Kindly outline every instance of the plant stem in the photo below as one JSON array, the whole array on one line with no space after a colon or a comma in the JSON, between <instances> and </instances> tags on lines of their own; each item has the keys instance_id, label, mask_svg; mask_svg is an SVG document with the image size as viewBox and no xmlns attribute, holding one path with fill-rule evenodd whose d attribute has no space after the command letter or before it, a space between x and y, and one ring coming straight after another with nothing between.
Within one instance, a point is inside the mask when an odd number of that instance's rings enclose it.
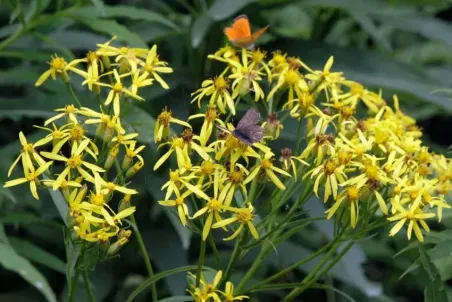
<instances>
[{"instance_id":1,"label":"plant stem","mask_svg":"<svg viewBox=\"0 0 452 302\"><path fill-rule=\"evenodd\" d=\"M89 301L92 302L96 301L96 300L93 293L92 288L91 288L89 279L88 272L89 271L85 270L83 272L83 277L85 289L87 294L89 298Z\"/></svg>"},{"instance_id":2,"label":"plant stem","mask_svg":"<svg viewBox=\"0 0 452 302\"><path fill-rule=\"evenodd\" d=\"M309 280L307 280L307 283L302 285L302 286L295 289L288 295L286 297L283 301L289 301L296 297L298 295L305 291L307 289L320 278L329 272L330 269L338 262L342 259L342 258L349 250L354 244L353 240L347 244L347 245L320 273L313 277ZM336 251L336 248L331 249ZM310 276L313 273L311 272ZM304 281L301 282L304 283Z\"/></svg>"},{"instance_id":3,"label":"plant stem","mask_svg":"<svg viewBox=\"0 0 452 302\"><path fill-rule=\"evenodd\" d=\"M279 272L272 276L264 280L259 282L250 288L245 291L246 292L256 289L269 283L274 280L283 276L297 268L302 265L310 261L326 251L327 250L336 242L333 240L324 246L314 253L307 257L295 263Z\"/></svg>"},{"instance_id":4,"label":"plant stem","mask_svg":"<svg viewBox=\"0 0 452 302\"><path fill-rule=\"evenodd\" d=\"M298 153L300 141L300 137L299 137L301 130L302 122L302 118L300 118L298 122L298 124L296 136L296 142L295 151L294 155L295 153L298 157Z\"/></svg>"},{"instance_id":5,"label":"plant stem","mask_svg":"<svg viewBox=\"0 0 452 302\"><path fill-rule=\"evenodd\" d=\"M70 83L67 83L68 90L69 90L72 96L79 107L83 107L82 106L72 87Z\"/></svg>"},{"instance_id":6,"label":"plant stem","mask_svg":"<svg viewBox=\"0 0 452 302\"><path fill-rule=\"evenodd\" d=\"M71 283L72 283L72 285L71 289L69 293L69 296L68 301L70 302L74 302L75 300L75 294L78 283L79 274L80 270L76 267L74 277Z\"/></svg>"},{"instance_id":7,"label":"plant stem","mask_svg":"<svg viewBox=\"0 0 452 302\"><path fill-rule=\"evenodd\" d=\"M200 251L200 255L199 255L197 272L196 277L196 287L199 287L201 279L202 268L204 263L205 252L206 248L206 241L201 239Z\"/></svg>"},{"instance_id":8,"label":"plant stem","mask_svg":"<svg viewBox=\"0 0 452 302\"><path fill-rule=\"evenodd\" d=\"M247 285L246 284L260 266L260 265L265 258L268 254L270 250L270 245L268 244L263 244L261 248L259 255L256 258L251 267L247 272L238 285L236 289L237 292L240 292L243 286Z\"/></svg>"},{"instance_id":9,"label":"plant stem","mask_svg":"<svg viewBox=\"0 0 452 302\"><path fill-rule=\"evenodd\" d=\"M143 241L142 237L135 219L134 215L133 213L130 217L132 222L135 226L135 233L139 247L144 259L145 264L148 274L149 278L153 278L154 274L150 259ZM152 301L155 302L157 301L157 291L155 281L151 286L152 297Z\"/></svg>"},{"instance_id":10,"label":"plant stem","mask_svg":"<svg viewBox=\"0 0 452 302\"><path fill-rule=\"evenodd\" d=\"M221 283L224 283L229 280L230 275L232 274L232 270L238 260L240 255L241 249L240 245L241 245L243 238L245 238L245 233L243 230L242 234L238 235L241 236L236 240L232 254L226 270L222 280L225 281Z\"/></svg>"}]
</instances>

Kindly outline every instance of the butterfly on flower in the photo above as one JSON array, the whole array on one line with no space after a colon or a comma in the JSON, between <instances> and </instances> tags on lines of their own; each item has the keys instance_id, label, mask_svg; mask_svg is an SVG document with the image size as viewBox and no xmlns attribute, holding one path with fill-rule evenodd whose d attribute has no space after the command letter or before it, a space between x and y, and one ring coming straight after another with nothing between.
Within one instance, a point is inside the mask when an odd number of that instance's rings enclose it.
<instances>
[{"instance_id":1,"label":"butterfly on flower","mask_svg":"<svg viewBox=\"0 0 452 302\"><path fill-rule=\"evenodd\" d=\"M246 15L240 15L234 19L234 21L231 27L225 27L223 31L231 43L238 47L249 49L254 48L254 42L267 30L269 26L266 26L260 29L253 33L251 31L249 20Z\"/></svg>"},{"instance_id":2,"label":"butterfly on flower","mask_svg":"<svg viewBox=\"0 0 452 302\"><path fill-rule=\"evenodd\" d=\"M251 145L257 142L261 141L264 135L264 130L261 126L257 124L260 119L260 113L253 108L250 108L245 114L239 122L236 127L231 133L238 139L242 142L248 145ZM227 132L231 132L227 129L217 125L218 128Z\"/></svg>"}]
</instances>

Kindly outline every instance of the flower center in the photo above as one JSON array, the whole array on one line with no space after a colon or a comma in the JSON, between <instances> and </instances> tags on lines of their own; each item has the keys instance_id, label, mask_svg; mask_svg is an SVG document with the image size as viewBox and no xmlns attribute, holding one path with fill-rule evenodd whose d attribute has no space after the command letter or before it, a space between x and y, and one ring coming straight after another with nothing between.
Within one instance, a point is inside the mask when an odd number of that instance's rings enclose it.
<instances>
[{"instance_id":1,"label":"flower center","mask_svg":"<svg viewBox=\"0 0 452 302\"><path fill-rule=\"evenodd\" d=\"M205 118L209 123L213 123L216 119L217 117L217 113L215 108L211 107L210 106L206 112L205 117Z\"/></svg>"},{"instance_id":2,"label":"flower center","mask_svg":"<svg viewBox=\"0 0 452 302\"><path fill-rule=\"evenodd\" d=\"M172 117L172 112L165 109L158 117L158 122L166 128L169 127L169 124Z\"/></svg>"},{"instance_id":3,"label":"flower center","mask_svg":"<svg viewBox=\"0 0 452 302\"><path fill-rule=\"evenodd\" d=\"M67 167L68 166L72 168L75 168L81 165L82 164L82 160L80 155L73 155L72 157L68 159L67 163Z\"/></svg>"},{"instance_id":4,"label":"flower center","mask_svg":"<svg viewBox=\"0 0 452 302\"><path fill-rule=\"evenodd\" d=\"M184 199L180 197L176 199L176 204L179 205L183 205L184 203Z\"/></svg>"},{"instance_id":5,"label":"flower center","mask_svg":"<svg viewBox=\"0 0 452 302\"><path fill-rule=\"evenodd\" d=\"M335 160L333 159L329 159L325 162L324 167L324 172L326 175L330 175L334 173L337 167L337 164Z\"/></svg>"},{"instance_id":6,"label":"flower center","mask_svg":"<svg viewBox=\"0 0 452 302\"><path fill-rule=\"evenodd\" d=\"M294 86L300 79L300 74L294 70L290 69L285 73L285 83L289 86Z\"/></svg>"},{"instance_id":7,"label":"flower center","mask_svg":"<svg viewBox=\"0 0 452 302\"><path fill-rule=\"evenodd\" d=\"M65 67L66 67L66 63L64 59L65 58L58 57L54 57L50 63L51 67L59 72L63 72Z\"/></svg>"},{"instance_id":8,"label":"flower center","mask_svg":"<svg viewBox=\"0 0 452 302\"><path fill-rule=\"evenodd\" d=\"M24 146L23 147L23 152L30 154L32 154L34 152L34 148L32 144L30 143L29 143Z\"/></svg>"},{"instance_id":9,"label":"flower center","mask_svg":"<svg viewBox=\"0 0 452 302\"><path fill-rule=\"evenodd\" d=\"M261 163L261 167L264 169L268 169L272 167L273 166L272 162L268 159L263 159Z\"/></svg>"},{"instance_id":10,"label":"flower center","mask_svg":"<svg viewBox=\"0 0 452 302\"><path fill-rule=\"evenodd\" d=\"M72 140L77 141L78 141L83 138L85 131L79 124L75 125L71 128L70 133Z\"/></svg>"},{"instance_id":11,"label":"flower center","mask_svg":"<svg viewBox=\"0 0 452 302\"><path fill-rule=\"evenodd\" d=\"M116 93L120 93L122 91L123 87L122 83L118 82L116 82L113 87L113 89Z\"/></svg>"},{"instance_id":12,"label":"flower center","mask_svg":"<svg viewBox=\"0 0 452 302\"><path fill-rule=\"evenodd\" d=\"M35 172L30 172L26 177L27 180L30 181L35 181L37 178L37 176Z\"/></svg>"},{"instance_id":13,"label":"flower center","mask_svg":"<svg viewBox=\"0 0 452 302\"><path fill-rule=\"evenodd\" d=\"M368 165L367 167L366 165L366 175L371 179L377 179L378 177L378 168L376 166L372 165Z\"/></svg>"},{"instance_id":14,"label":"flower center","mask_svg":"<svg viewBox=\"0 0 452 302\"><path fill-rule=\"evenodd\" d=\"M66 114L68 114L75 113L76 109L74 105L70 104L72 105L67 105L65 106L65 110Z\"/></svg>"},{"instance_id":15,"label":"flower center","mask_svg":"<svg viewBox=\"0 0 452 302\"><path fill-rule=\"evenodd\" d=\"M252 53L252 61L256 63L257 64L261 63L265 57L266 56L266 52L261 51L258 49Z\"/></svg>"},{"instance_id":16,"label":"flower center","mask_svg":"<svg viewBox=\"0 0 452 302\"><path fill-rule=\"evenodd\" d=\"M272 60L275 66L277 66L286 63L286 59L284 55L280 54L282 53L278 51L273 53L273 57Z\"/></svg>"},{"instance_id":17,"label":"flower center","mask_svg":"<svg viewBox=\"0 0 452 302\"><path fill-rule=\"evenodd\" d=\"M180 180L180 176L178 172L176 171L170 171L169 176L170 176L170 180L173 182L178 182Z\"/></svg>"},{"instance_id":18,"label":"flower center","mask_svg":"<svg viewBox=\"0 0 452 302\"><path fill-rule=\"evenodd\" d=\"M238 213L237 214L237 221L240 223L245 223L249 222L253 220L253 216L255 216L249 211L242 211Z\"/></svg>"},{"instance_id":19,"label":"flower center","mask_svg":"<svg viewBox=\"0 0 452 302\"><path fill-rule=\"evenodd\" d=\"M206 175L210 175L214 173L215 171L214 165L213 162L209 161L203 161L201 165L201 172Z\"/></svg>"},{"instance_id":20,"label":"flower center","mask_svg":"<svg viewBox=\"0 0 452 302\"><path fill-rule=\"evenodd\" d=\"M102 194L92 194L90 199L92 204L97 205L102 205L104 202L104 195Z\"/></svg>"},{"instance_id":21,"label":"flower center","mask_svg":"<svg viewBox=\"0 0 452 302\"><path fill-rule=\"evenodd\" d=\"M220 211L221 209L221 205L222 205L218 200L214 199L213 199L209 201L208 206L209 212L216 211Z\"/></svg>"},{"instance_id":22,"label":"flower center","mask_svg":"<svg viewBox=\"0 0 452 302\"><path fill-rule=\"evenodd\" d=\"M356 200L358 199L360 195L360 190L353 186L346 188L346 193L349 200L352 201Z\"/></svg>"},{"instance_id":23,"label":"flower center","mask_svg":"<svg viewBox=\"0 0 452 302\"><path fill-rule=\"evenodd\" d=\"M234 184L240 184L244 179L244 173L240 170L236 171L234 171L230 173L229 177L230 181Z\"/></svg>"},{"instance_id":24,"label":"flower center","mask_svg":"<svg viewBox=\"0 0 452 302\"><path fill-rule=\"evenodd\" d=\"M361 84L357 83L353 83L350 88L350 91L352 94L353 95L361 96L362 95L364 91L364 87Z\"/></svg>"},{"instance_id":25,"label":"flower center","mask_svg":"<svg viewBox=\"0 0 452 302\"><path fill-rule=\"evenodd\" d=\"M225 90L227 88L228 84L228 82L222 77L217 77L214 81L214 85L216 90L219 91Z\"/></svg>"}]
</instances>

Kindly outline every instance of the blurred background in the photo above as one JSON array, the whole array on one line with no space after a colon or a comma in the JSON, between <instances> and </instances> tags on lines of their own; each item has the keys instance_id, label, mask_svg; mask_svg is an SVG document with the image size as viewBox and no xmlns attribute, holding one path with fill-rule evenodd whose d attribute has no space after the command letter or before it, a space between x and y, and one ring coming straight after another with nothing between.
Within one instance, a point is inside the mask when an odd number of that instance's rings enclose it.
<instances>
[{"instance_id":1,"label":"blurred background","mask_svg":"<svg viewBox=\"0 0 452 302\"><path fill-rule=\"evenodd\" d=\"M159 187L164 181L167 169L160 169L161 176L151 170L157 156L152 137L155 118L166 105L182 120L197 109L190 104L190 94L198 88L203 79L214 77L221 71L205 57L227 44L222 31L238 15L247 14L254 29L270 24L269 30L258 40L258 46L269 53L278 50L298 57L313 68L322 68L329 56L335 57L334 71L343 71L347 78L360 82L375 90L382 89L384 98L390 103L395 92L399 95L402 110L416 119L424 132L424 143L436 152L446 154L451 143L452 103L449 90L452 79L452 4L445 0L202 0L77 0L1 0L0 5L0 150L0 180L4 181L9 167L19 152L18 132L22 130L32 142L40 137L33 126L53 115L52 110L73 102L65 86L58 81L49 81L39 88L33 87L40 74L47 70L51 55L55 53L69 61L80 56L116 35L119 46L147 47L157 44L161 60L167 61L175 72L167 77L171 89L165 90L156 85L143 91L147 102L133 105L126 119L140 134L139 141L148 145L145 156L146 166L134 179L134 186L141 193L133 201L138 208L136 215L155 268L160 271L195 263L197 259L199 238L181 227L177 218L155 203L162 197ZM0 301L31 301L66 300L65 255L62 222L49 194L43 191L38 202L25 188L0 189ZM418 253L403 235L389 239L385 230L357 243L332 272L325 283L338 289L340 293L320 288L306 292L298 301L448 301L424 296L424 290L429 278L417 263ZM90 275L98 301L124 301L128 294L145 279L146 273L136 242L132 240L121 252L121 256L99 264ZM331 234L331 224L319 224L316 228L300 232L292 240L281 245L259 273L261 277L287 266L322 246ZM448 296L452 297L452 239L451 235L430 241L429 254L439 273L438 283L445 288ZM161 296L186 295L186 277L180 273L158 282ZM75 81L82 104L96 109L96 101ZM278 282L297 282L313 265L314 261ZM452 216L446 212L442 223L433 225L433 230L440 231L452 226ZM278 301L278 292L256 295L251 301ZM289 122L282 137L281 146L289 144L293 137ZM231 247L220 240L221 256L228 259ZM83 287L79 286L79 301L86 301ZM324 211L313 203L309 211ZM136 301L147 301L150 297L142 294ZM239 279L243 272L238 270L232 278ZM190 301L181 298L167 301Z\"/></svg>"}]
</instances>

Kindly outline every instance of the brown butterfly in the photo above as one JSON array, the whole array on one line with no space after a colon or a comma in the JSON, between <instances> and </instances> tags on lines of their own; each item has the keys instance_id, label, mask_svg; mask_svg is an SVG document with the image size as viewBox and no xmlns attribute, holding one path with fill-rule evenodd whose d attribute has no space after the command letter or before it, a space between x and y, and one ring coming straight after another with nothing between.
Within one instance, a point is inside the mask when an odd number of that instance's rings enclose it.
<instances>
[{"instance_id":1,"label":"brown butterfly","mask_svg":"<svg viewBox=\"0 0 452 302\"><path fill-rule=\"evenodd\" d=\"M249 49L254 47L254 42L267 30L269 26L260 29L253 33L251 31L249 20L246 15L241 15L236 17L231 27L225 27L224 32L227 37L231 43L238 47L245 48Z\"/></svg>"}]
</instances>

